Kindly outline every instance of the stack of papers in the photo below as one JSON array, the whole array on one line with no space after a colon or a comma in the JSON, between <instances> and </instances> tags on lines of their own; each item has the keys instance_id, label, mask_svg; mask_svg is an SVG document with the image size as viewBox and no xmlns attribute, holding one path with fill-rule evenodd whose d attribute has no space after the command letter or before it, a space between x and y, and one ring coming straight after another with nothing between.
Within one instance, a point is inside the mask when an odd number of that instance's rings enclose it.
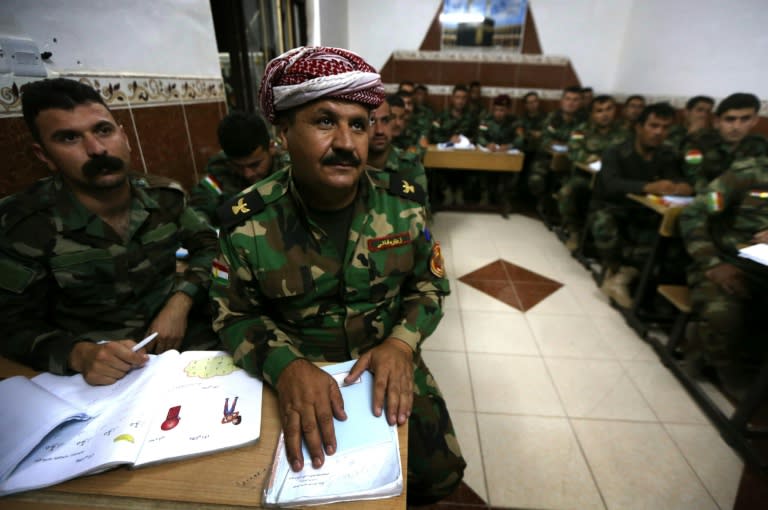
<instances>
[{"instance_id":1,"label":"stack of papers","mask_svg":"<svg viewBox=\"0 0 768 510\"><path fill-rule=\"evenodd\" d=\"M264 491L264 502L266 506L285 507L347 501L394 497L402 494L403 484L397 427L388 425L384 412L379 418L372 414L373 375L367 371L354 383L342 386L344 379L356 361L351 361L322 368L339 383L348 419L344 421L333 420L337 441L337 453L326 457L323 466L317 469L312 467L308 450L303 443L304 469L298 473L291 470L286 454L283 435L281 434L269 481Z\"/></svg>"},{"instance_id":2,"label":"stack of papers","mask_svg":"<svg viewBox=\"0 0 768 510\"><path fill-rule=\"evenodd\" d=\"M768 244L764 243L759 243L739 250L739 256L753 261L763 265L768 266Z\"/></svg>"},{"instance_id":3,"label":"stack of papers","mask_svg":"<svg viewBox=\"0 0 768 510\"><path fill-rule=\"evenodd\" d=\"M684 207L690 204L694 201L694 197L686 196L664 195L661 198L662 204L668 207Z\"/></svg>"},{"instance_id":4,"label":"stack of papers","mask_svg":"<svg viewBox=\"0 0 768 510\"><path fill-rule=\"evenodd\" d=\"M552 144L550 149L554 152L560 153L564 153L568 152L568 147L567 145L559 144Z\"/></svg>"},{"instance_id":5,"label":"stack of papers","mask_svg":"<svg viewBox=\"0 0 768 510\"><path fill-rule=\"evenodd\" d=\"M451 142L437 143L437 148L442 150L449 149L475 150L475 145L471 143L469 139L463 135L459 135L460 139L457 143Z\"/></svg>"}]
</instances>

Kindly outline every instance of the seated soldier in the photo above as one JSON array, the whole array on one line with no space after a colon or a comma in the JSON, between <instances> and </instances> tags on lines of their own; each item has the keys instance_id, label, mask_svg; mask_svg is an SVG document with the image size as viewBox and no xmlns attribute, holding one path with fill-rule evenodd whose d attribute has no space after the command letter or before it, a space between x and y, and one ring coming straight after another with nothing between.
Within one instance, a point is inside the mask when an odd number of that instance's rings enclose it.
<instances>
[{"instance_id":1,"label":"seated soldier","mask_svg":"<svg viewBox=\"0 0 768 510\"><path fill-rule=\"evenodd\" d=\"M558 204L563 227L568 233L567 248L572 251L578 247L580 233L584 226L590 198L592 176L577 165L585 165L600 161L603 151L610 146L626 141L628 134L615 119L616 108L614 98L606 95L598 95L589 106L590 114L589 121L579 126L572 132L568 145L568 156L573 164L570 178L561 188L558 194Z\"/></svg>"},{"instance_id":2,"label":"seated soldier","mask_svg":"<svg viewBox=\"0 0 768 510\"><path fill-rule=\"evenodd\" d=\"M54 173L26 190L6 198L0 204L0 304L4 319L4 338L0 344L1 353L33 368L59 374L81 373L89 384L111 384L148 360L144 350L133 352L131 348L151 331L159 334L146 350L161 353L170 349L203 349L219 344L211 328L207 304L211 262L218 250L215 231L187 206L181 185L163 177L131 173L129 140L96 90L82 83L60 78L29 83L22 90L23 117L34 138L33 152ZM183 245L191 254L184 274L177 274L175 252Z\"/></svg>"},{"instance_id":3,"label":"seated soldier","mask_svg":"<svg viewBox=\"0 0 768 510\"><path fill-rule=\"evenodd\" d=\"M706 188L710 182L724 172L736 161L742 158L768 155L768 141L763 136L749 133L757 125L760 102L754 94L736 93L724 98L717 107L715 114L714 129L706 130L686 138L683 143L684 165L684 174L697 192Z\"/></svg>"},{"instance_id":4,"label":"seated soldier","mask_svg":"<svg viewBox=\"0 0 768 510\"><path fill-rule=\"evenodd\" d=\"M273 158L274 149L271 145L269 133L266 125L259 115L240 112L233 112L226 116L218 126L218 138L222 151L209 160L206 170L206 175L190 192L190 206L200 213L215 227L219 227L219 220L215 213L218 207L245 188L269 175L274 169L277 158Z\"/></svg>"},{"instance_id":5,"label":"seated soldier","mask_svg":"<svg viewBox=\"0 0 768 510\"><path fill-rule=\"evenodd\" d=\"M592 87L582 87L580 91L581 95L581 106L577 112L577 116L580 120L580 122L588 122L590 117L589 107L592 103L594 96L594 91Z\"/></svg>"},{"instance_id":6,"label":"seated soldier","mask_svg":"<svg viewBox=\"0 0 768 510\"><path fill-rule=\"evenodd\" d=\"M429 130L429 124L423 124L423 120L413 114L409 116L407 112L403 98L400 94L396 94L387 96L386 101L390 108L390 129L392 137L391 143L401 150L416 154L421 159L427 147L426 135Z\"/></svg>"},{"instance_id":7,"label":"seated soldier","mask_svg":"<svg viewBox=\"0 0 768 510\"><path fill-rule=\"evenodd\" d=\"M541 111L539 97L536 92L530 91L524 95L522 99L523 107L522 115L518 118L518 124L516 130L516 137L514 145L523 151L525 156L523 163L523 168L518 179L518 190L528 193L527 183L533 161L538 150L545 118L545 113Z\"/></svg>"},{"instance_id":8,"label":"seated soldier","mask_svg":"<svg viewBox=\"0 0 768 510\"><path fill-rule=\"evenodd\" d=\"M425 124L430 126L434 111L427 101L428 93L429 95L428 89L424 84L418 84L415 89L413 98L414 102L414 115L418 117L421 116L425 117L430 121Z\"/></svg>"},{"instance_id":9,"label":"seated soldier","mask_svg":"<svg viewBox=\"0 0 768 510\"><path fill-rule=\"evenodd\" d=\"M646 105L646 102L644 97L640 95L630 95L625 101L622 110L622 122L625 129L631 132L633 131L635 123Z\"/></svg>"},{"instance_id":10,"label":"seated soldier","mask_svg":"<svg viewBox=\"0 0 768 510\"><path fill-rule=\"evenodd\" d=\"M655 103L646 107L638 118L634 130L634 137L621 144L609 147L603 154L601 169L597 176L590 208L594 216L591 229L605 274L601 290L624 308L629 308L632 304L629 286L638 273L638 268L647 256L650 244L659 226L659 216L651 210L627 198L626 194L692 195L693 189L681 176L678 154L663 143L676 112L668 103Z\"/></svg>"},{"instance_id":11,"label":"seated soldier","mask_svg":"<svg viewBox=\"0 0 768 510\"><path fill-rule=\"evenodd\" d=\"M747 158L736 162L698 194L693 204L682 211L679 218L680 230L692 261L688 273L694 328L694 333L686 346L686 358L689 363L688 371L694 375L705 367L713 367L725 390L737 397L742 396L756 367L765 357L765 311L768 307L768 268L737 256L738 250L746 245L757 243L768 243L768 158Z\"/></svg>"},{"instance_id":12,"label":"seated soldier","mask_svg":"<svg viewBox=\"0 0 768 510\"><path fill-rule=\"evenodd\" d=\"M477 124L477 119L470 111L468 107L469 90L464 84L456 84L453 89L449 106L434 117L428 137L430 143L458 143L462 135L471 141L475 140ZM442 194L442 204L448 206L455 204L464 205L464 190L466 186L466 172L443 172L438 187Z\"/></svg>"},{"instance_id":13,"label":"seated soldier","mask_svg":"<svg viewBox=\"0 0 768 510\"><path fill-rule=\"evenodd\" d=\"M399 175L411 182L417 183L423 190L428 191L427 177L419 155L412 152L403 151L392 144L391 115L391 105L386 99L380 106L371 112L371 126L369 130L368 163L371 167Z\"/></svg>"},{"instance_id":14,"label":"seated soldier","mask_svg":"<svg viewBox=\"0 0 768 510\"><path fill-rule=\"evenodd\" d=\"M301 471L306 463L301 449L304 442L312 467L319 468L337 450L332 418L347 419L338 385L332 377L311 362L358 360L344 381L350 384L366 369L374 375L373 414L385 417L390 425L409 423L407 493L409 505L431 503L449 494L460 484L465 466L443 398L421 355L421 343L434 331L442 315L442 299L449 291L440 249L425 223L424 189L398 175L367 168L369 115L384 99L384 90L377 72L356 54L339 48L296 48L272 60L266 68L259 95L261 108L269 120L278 125L292 165L241 193L227 205L228 219L222 221L221 254L214 263L222 275L210 289L216 311L215 327L238 365L276 387L288 461L294 471ZM272 93L278 86L283 94Z\"/></svg>"},{"instance_id":15,"label":"seated soldier","mask_svg":"<svg viewBox=\"0 0 768 510\"><path fill-rule=\"evenodd\" d=\"M504 152L514 148L516 136L517 119L511 113L512 99L505 93L494 98L491 115L481 120L478 125L477 144L493 152ZM490 175L484 176L485 185L481 192L480 204L489 204L489 193L492 189L497 197L501 202L505 215L509 208L507 192L512 186L509 180L515 177L507 174L494 172Z\"/></svg>"},{"instance_id":16,"label":"seated soldier","mask_svg":"<svg viewBox=\"0 0 768 510\"><path fill-rule=\"evenodd\" d=\"M528 187L531 193L538 199L540 208L548 195L558 190L561 183L562 176L555 176L551 170L552 157L553 151L557 150L558 146L566 147L572 132L580 122L576 115L581 103L581 87L573 86L565 89L561 97L559 109L549 114L544 122L544 127L539 148L528 179Z\"/></svg>"},{"instance_id":17,"label":"seated soldier","mask_svg":"<svg viewBox=\"0 0 768 510\"><path fill-rule=\"evenodd\" d=\"M681 150L683 142L688 138L692 138L704 131L711 129L712 123L711 117L714 104L714 99L708 96L698 95L690 98L687 102L683 113L684 119L682 124L676 124L671 127L666 143L677 150Z\"/></svg>"},{"instance_id":18,"label":"seated soldier","mask_svg":"<svg viewBox=\"0 0 768 510\"><path fill-rule=\"evenodd\" d=\"M482 96L482 84L478 81L472 81L469 86L468 91L468 101L467 108L470 114L475 118L475 122L479 122L482 119L488 116L488 112L484 105L484 102Z\"/></svg>"}]
</instances>

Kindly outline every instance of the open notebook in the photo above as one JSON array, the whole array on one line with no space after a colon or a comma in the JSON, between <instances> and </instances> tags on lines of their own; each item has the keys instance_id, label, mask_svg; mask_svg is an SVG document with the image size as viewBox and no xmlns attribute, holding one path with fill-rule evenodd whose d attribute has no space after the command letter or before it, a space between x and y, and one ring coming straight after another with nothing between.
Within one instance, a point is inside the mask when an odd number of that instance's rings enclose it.
<instances>
[{"instance_id":1,"label":"open notebook","mask_svg":"<svg viewBox=\"0 0 768 510\"><path fill-rule=\"evenodd\" d=\"M257 441L261 431L262 382L236 367L227 353L214 351L168 351L158 356L152 355L146 366L131 371L124 378L109 386L90 386L81 375L59 376L46 373L31 379L16 377L0 382L0 405L3 411L0 421L0 495L40 488L121 465L136 467L235 447Z\"/></svg>"}]
</instances>

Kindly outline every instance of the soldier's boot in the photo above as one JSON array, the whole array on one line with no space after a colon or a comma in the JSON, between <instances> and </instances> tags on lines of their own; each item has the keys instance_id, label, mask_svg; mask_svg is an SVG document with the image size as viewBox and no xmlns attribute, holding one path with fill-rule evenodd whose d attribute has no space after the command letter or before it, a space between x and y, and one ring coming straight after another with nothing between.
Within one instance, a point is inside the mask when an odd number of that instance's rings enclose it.
<instances>
[{"instance_id":1,"label":"soldier's boot","mask_svg":"<svg viewBox=\"0 0 768 510\"><path fill-rule=\"evenodd\" d=\"M607 273L605 278L601 286L601 291L616 302L623 308L627 309L632 306L632 298L630 293L629 286L636 277L639 272L634 267L622 266L614 273Z\"/></svg>"},{"instance_id":2,"label":"soldier's boot","mask_svg":"<svg viewBox=\"0 0 768 510\"><path fill-rule=\"evenodd\" d=\"M455 201L453 190L449 187L445 187L442 191L443 197L442 206L452 206Z\"/></svg>"},{"instance_id":3,"label":"soldier's boot","mask_svg":"<svg viewBox=\"0 0 768 510\"><path fill-rule=\"evenodd\" d=\"M462 206L466 203L464 201L463 190L459 188L455 190L454 197L456 205Z\"/></svg>"},{"instance_id":4,"label":"soldier's boot","mask_svg":"<svg viewBox=\"0 0 768 510\"><path fill-rule=\"evenodd\" d=\"M580 230L576 225L565 226L568 233L568 237L565 243L566 248L571 252L577 251L580 243Z\"/></svg>"}]
</instances>

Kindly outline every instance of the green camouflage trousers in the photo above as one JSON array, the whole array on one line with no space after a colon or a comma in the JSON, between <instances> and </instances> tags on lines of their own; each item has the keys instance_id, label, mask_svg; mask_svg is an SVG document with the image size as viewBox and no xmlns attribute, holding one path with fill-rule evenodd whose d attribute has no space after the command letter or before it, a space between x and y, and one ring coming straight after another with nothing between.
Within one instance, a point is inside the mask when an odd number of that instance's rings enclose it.
<instances>
[{"instance_id":1,"label":"green camouflage trousers","mask_svg":"<svg viewBox=\"0 0 768 510\"><path fill-rule=\"evenodd\" d=\"M409 504L417 505L433 503L451 494L461 482L466 464L462 456L446 405L435 380L424 363L420 355L417 355L416 366L414 372L414 397L413 410L409 419L407 500Z\"/></svg>"},{"instance_id":2,"label":"green camouflage trousers","mask_svg":"<svg viewBox=\"0 0 768 510\"><path fill-rule=\"evenodd\" d=\"M589 203L591 195L590 176L575 174L559 190L558 206L562 220L563 225L578 232L584 224L589 207Z\"/></svg>"},{"instance_id":3,"label":"green camouflage trousers","mask_svg":"<svg viewBox=\"0 0 768 510\"><path fill-rule=\"evenodd\" d=\"M604 266L614 270L623 265L642 267L642 263L649 254L651 245L660 225L661 216L649 209L634 207L626 207L607 205L594 211L591 229L597 251Z\"/></svg>"},{"instance_id":4,"label":"green camouflage trousers","mask_svg":"<svg viewBox=\"0 0 768 510\"><path fill-rule=\"evenodd\" d=\"M538 154L531 167L530 173L528 177L528 188L530 193L536 198L540 198L546 193L549 188L549 180L551 157L547 154Z\"/></svg>"}]
</instances>

